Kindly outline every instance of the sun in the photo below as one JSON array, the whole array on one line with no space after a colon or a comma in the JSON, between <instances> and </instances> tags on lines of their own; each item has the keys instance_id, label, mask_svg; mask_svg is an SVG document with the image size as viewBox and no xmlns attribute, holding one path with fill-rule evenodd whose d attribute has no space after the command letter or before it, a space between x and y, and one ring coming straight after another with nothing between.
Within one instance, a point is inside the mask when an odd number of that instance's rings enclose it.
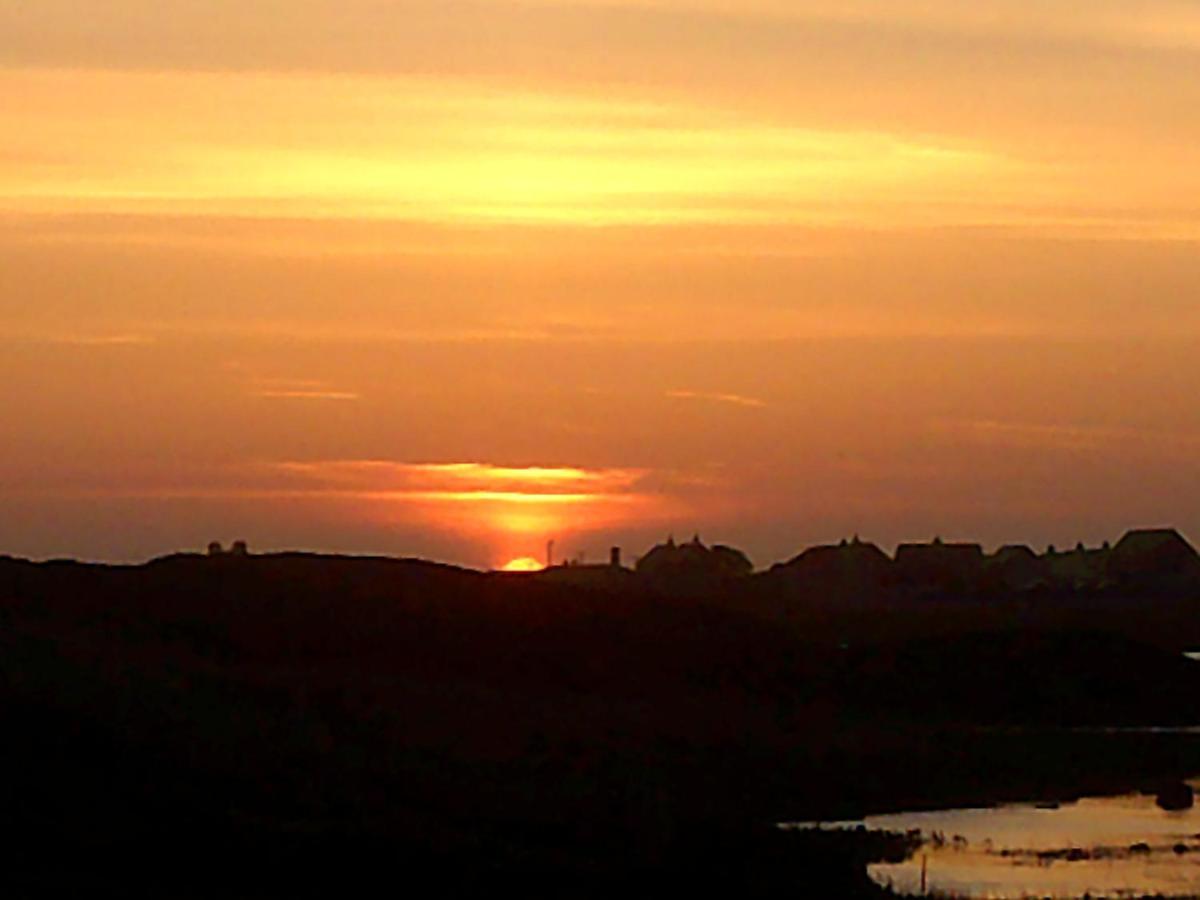
<instances>
[{"instance_id":1,"label":"sun","mask_svg":"<svg viewBox=\"0 0 1200 900\"><path fill-rule=\"evenodd\" d=\"M545 567L543 563L532 557L520 557L511 560L501 567L501 571L510 572L534 572L543 570Z\"/></svg>"}]
</instances>

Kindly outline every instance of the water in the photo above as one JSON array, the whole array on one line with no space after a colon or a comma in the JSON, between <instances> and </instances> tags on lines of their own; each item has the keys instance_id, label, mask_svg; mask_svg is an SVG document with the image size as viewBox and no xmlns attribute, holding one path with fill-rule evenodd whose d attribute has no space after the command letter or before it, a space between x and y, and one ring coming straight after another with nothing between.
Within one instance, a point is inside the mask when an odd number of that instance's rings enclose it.
<instances>
[{"instance_id":1,"label":"water","mask_svg":"<svg viewBox=\"0 0 1200 900\"><path fill-rule=\"evenodd\" d=\"M1200 896L1200 806L1179 813L1159 810L1152 795L1134 794L1109 798L1088 798L1053 808L1043 808L1033 804L876 816L862 821L868 828L905 832L918 828L927 842L905 863L871 865L868 872L877 883L894 887L900 894L920 894L922 864L926 867L928 892L967 898L1077 897L1124 897L1157 894L1171 897ZM860 825L840 822L837 827Z\"/></svg>"}]
</instances>

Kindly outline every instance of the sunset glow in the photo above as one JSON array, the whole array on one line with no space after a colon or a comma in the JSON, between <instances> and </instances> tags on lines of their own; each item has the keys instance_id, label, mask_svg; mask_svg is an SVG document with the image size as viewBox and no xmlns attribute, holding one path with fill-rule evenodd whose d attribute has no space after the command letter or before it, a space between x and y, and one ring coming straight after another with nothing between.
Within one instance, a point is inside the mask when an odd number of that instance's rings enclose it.
<instances>
[{"instance_id":1,"label":"sunset glow","mask_svg":"<svg viewBox=\"0 0 1200 900\"><path fill-rule=\"evenodd\" d=\"M472 88L455 81L390 77L355 77L333 81L297 76L96 73L83 96L75 72L17 71L0 76L6 93L26 97L39 130L9 139L27 166L8 166L0 180L0 195L11 209L29 213L100 213L245 214L248 205L277 204L287 215L307 217L583 224L741 220L840 219L846 202L887 213L888 207L952 187L954 179L996 178L1019 167L982 148L919 143L896 134L795 128L671 102L597 99L584 95ZM87 150L50 168L38 162L39 147L46 139ZM250 127L239 111L250 106L264 110L267 119ZM209 126L201 137L191 124L199 106ZM275 130L284 126L297 137L295 144L279 142ZM127 126L114 134L113 121Z\"/></svg>"},{"instance_id":2,"label":"sunset glow","mask_svg":"<svg viewBox=\"0 0 1200 900\"><path fill-rule=\"evenodd\" d=\"M884 543L951 531L989 542L1101 540L1136 519L1200 532L1193 448L1199 434L1200 169L1195 164L1200 102L1200 10L1177 0L1071 2L912 0L484 0L192 2L113 0L102 15L80 0L0 4L0 413L19 426L0 443L0 550L130 560L236 532L256 545L415 554L490 568L562 540L564 553L642 552L670 530L716 532L765 564L807 543L862 532Z\"/></svg>"},{"instance_id":3,"label":"sunset glow","mask_svg":"<svg viewBox=\"0 0 1200 900\"><path fill-rule=\"evenodd\" d=\"M533 572L540 571L544 568L544 564L533 558L529 557L522 557L511 560L502 567L502 570L508 572Z\"/></svg>"},{"instance_id":4,"label":"sunset glow","mask_svg":"<svg viewBox=\"0 0 1200 900\"><path fill-rule=\"evenodd\" d=\"M296 498L337 499L359 502L365 514L381 522L419 521L489 547L491 555L511 553L544 544L545 540L575 538L639 522L661 521L671 505L668 499L638 488L650 473L644 470L533 466L517 467L477 463L402 463L385 460L329 460L325 461L280 463L269 467L290 484L286 489Z\"/></svg>"}]
</instances>

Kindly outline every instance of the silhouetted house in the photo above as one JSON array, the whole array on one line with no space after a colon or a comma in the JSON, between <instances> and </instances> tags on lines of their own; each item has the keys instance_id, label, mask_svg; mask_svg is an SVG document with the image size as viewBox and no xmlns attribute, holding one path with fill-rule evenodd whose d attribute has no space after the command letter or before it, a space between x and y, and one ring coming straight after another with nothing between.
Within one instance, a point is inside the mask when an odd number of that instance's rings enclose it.
<instances>
[{"instance_id":1,"label":"silhouetted house","mask_svg":"<svg viewBox=\"0 0 1200 900\"><path fill-rule=\"evenodd\" d=\"M1074 590L1095 590L1103 587L1109 582L1108 571L1108 560L1112 551L1106 547L1088 549L1080 542L1073 551L1059 552L1050 547L1042 558L1051 584L1056 587Z\"/></svg>"},{"instance_id":2,"label":"silhouetted house","mask_svg":"<svg viewBox=\"0 0 1200 900\"><path fill-rule=\"evenodd\" d=\"M613 589L627 588L635 573L622 565L620 547L610 548L609 562L602 564L589 564L570 561L544 569L535 576L540 580L572 584L587 587Z\"/></svg>"},{"instance_id":3,"label":"silhouetted house","mask_svg":"<svg viewBox=\"0 0 1200 900\"><path fill-rule=\"evenodd\" d=\"M638 574L659 580L668 579L683 579L694 582L705 579L722 580L747 576L753 571L753 565L742 551L723 545L705 546L697 535L689 542L677 545L671 537L666 543L657 545L637 561L636 570Z\"/></svg>"},{"instance_id":4,"label":"silhouetted house","mask_svg":"<svg viewBox=\"0 0 1200 900\"><path fill-rule=\"evenodd\" d=\"M719 570L733 577L742 577L750 575L753 571L753 565L749 558L741 551L728 545L716 544L711 547L711 554Z\"/></svg>"},{"instance_id":5,"label":"silhouetted house","mask_svg":"<svg viewBox=\"0 0 1200 900\"><path fill-rule=\"evenodd\" d=\"M1190 543L1172 528L1134 530L1126 533L1112 550L1107 559L1107 572L1111 579L1118 582L1141 581L1157 581L1200 578L1200 557Z\"/></svg>"},{"instance_id":6,"label":"silhouetted house","mask_svg":"<svg viewBox=\"0 0 1200 900\"><path fill-rule=\"evenodd\" d=\"M984 563L984 555L981 545L972 543L945 543L936 538L933 542L926 544L909 543L898 545L895 557L895 569L897 582L913 590L970 591L981 587Z\"/></svg>"},{"instance_id":7,"label":"silhouetted house","mask_svg":"<svg viewBox=\"0 0 1200 900\"><path fill-rule=\"evenodd\" d=\"M856 535L852 541L808 548L790 561L774 566L771 571L772 580L785 583L790 590L838 601L866 600L876 597L890 585L894 577L892 560L875 544L861 541Z\"/></svg>"},{"instance_id":8,"label":"silhouetted house","mask_svg":"<svg viewBox=\"0 0 1200 900\"><path fill-rule=\"evenodd\" d=\"M240 540L234 542L227 551L225 550L220 542L215 541L208 544L207 551L208 557L245 557L249 554L247 542Z\"/></svg>"},{"instance_id":9,"label":"silhouetted house","mask_svg":"<svg viewBox=\"0 0 1200 900\"><path fill-rule=\"evenodd\" d=\"M634 569L641 574L653 574L674 565L674 560L678 549L673 536L669 536L666 542L655 546L638 560Z\"/></svg>"},{"instance_id":10,"label":"silhouetted house","mask_svg":"<svg viewBox=\"0 0 1200 900\"><path fill-rule=\"evenodd\" d=\"M984 565L985 581L989 588L1011 592L1024 592L1048 585L1050 580L1046 563L1027 545L1006 545L987 558Z\"/></svg>"}]
</instances>

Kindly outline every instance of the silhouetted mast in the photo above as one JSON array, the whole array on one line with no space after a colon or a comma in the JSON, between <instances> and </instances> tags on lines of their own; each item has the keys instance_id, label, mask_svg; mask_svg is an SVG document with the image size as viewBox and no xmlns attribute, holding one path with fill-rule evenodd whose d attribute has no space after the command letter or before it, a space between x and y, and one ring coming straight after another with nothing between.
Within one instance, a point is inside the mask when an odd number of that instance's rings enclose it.
<instances>
[{"instance_id":1,"label":"silhouetted mast","mask_svg":"<svg viewBox=\"0 0 1200 900\"><path fill-rule=\"evenodd\" d=\"M547 543L546 548L546 567L550 569L553 565L553 558L554 540L550 539Z\"/></svg>"}]
</instances>

